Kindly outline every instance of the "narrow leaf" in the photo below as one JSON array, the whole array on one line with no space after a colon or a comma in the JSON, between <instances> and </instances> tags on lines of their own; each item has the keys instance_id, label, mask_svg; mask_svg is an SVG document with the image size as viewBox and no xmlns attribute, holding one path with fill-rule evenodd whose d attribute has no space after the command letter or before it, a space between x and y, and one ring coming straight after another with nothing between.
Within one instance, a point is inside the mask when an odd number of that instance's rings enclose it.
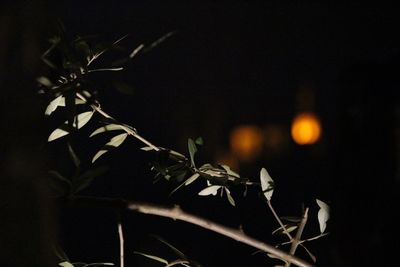
<instances>
[{"instance_id":1,"label":"narrow leaf","mask_svg":"<svg viewBox=\"0 0 400 267\"><path fill-rule=\"evenodd\" d=\"M98 134L103 133L109 131L119 130L123 130L122 126L118 124L110 124L103 126L95 130L89 137L92 137Z\"/></svg>"},{"instance_id":2,"label":"narrow leaf","mask_svg":"<svg viewBox=\"0 0 400 267\"><path fill-rule=\"evenodd\" d=\"M141 150L146 151L150 151L154 150L154 148L149 146L144 147L140 148Z\"/></svg>"},{"instance_id":3,"label":"narrow leaf","mask_svg":"<svg viewBox=\"0 0 400 267\"><path fill-rule=\"evenodd\" d=\"M186 180L184 184L185 184L186 187L188 185L195 181L198 177L199 177L201 176L197 173L194 174Z\"/></svg>"},{"instance_id":4,"label":"narrow leaf","mask_svg":"<svg viewBox=\"0 0 400 267\"><path fill-rule=\"evenodd\" d=\"M128 135L127 133L123 133L112 138L101 150L96 153L92 160L92 164L93 163L101 156L110 150L110 149L115 148L121 145L124 141Z\"/></svg>"},{"instance_id":5,"label":"narrow leaf","mask_svg":"<svg viewBox=\"0 0 400 267\"><path fill-rule=\"evenodd\" d=\"M320 208L320 209L318 212L318 220L321 234L324 233L324 232L326 228L326 223L329 219L329 215L330 209L328 205L322 201L317 199L315 200Z\"/></svg>"},{"instance_id":6,"label":"narrow leaf","mask_svg":"<svg viewBox=\"0 0 400 267\"><path fill-rule=\"evenodd\" d=\"M232 171L230 167L226 165L221 165L223 164L219 165L226 171L229 176L231 176L235 177L240 178L240 175L237 173L233 171Z\"/></svg>"},{"instance_id":7,"label":"narrow leaf","mask_svg":"<svg viewBox=\"0 0 400 267\"><path fill-rule=\"evenodd\" d=\"M304 248L304 249L308 254L314 263L316 262L316 257L312 254L314 253L310 253L312 252L308 250L307 247L306 247L302 244L299 245Z\"/></svg>"},{"instance_id":8,"label":"narrow leaf","mask_svg":"<svg viewBox=\"0 0 400 267\"><path fill-rule=\"evenodd\" d=\"M272 179L265 168L262 168L261 172L260 170L260 175L261 187L265 197L266 197L268 201L270 201L273 193L273 181Z\"/></svg>"},{"instance_id":9,"label":"narrow leaf","mask_svg":"<svg viewBox=\"0 0 400 267\"><path fill-rule=\"evenodd\" d=\"M165 264L167 265L168 263L168 261L162 258L152 255L139 252L135 251L134 253L140 255L151 259Z\"/></svg>"},{"instance_id":10,"label":"narrow leaf","mask_svg":"<svg viewBox=\"0 0 400 267\"><path fill-rule=\"evenodd\" d=\"M198 195L202 196L213 195L217 195L218 191L222 186L218 185L214 185L207 187L199 192Z\"/></svg>"},{"instance_id":11,"label":"narrow leaf","mask_svg":"<svg viewBox=\"0 0 400 267\"><path fill-rule=\"evenodd\" d=\"M62 267L74 267L70 262L66 261L59 263L58 265Z\"/></svg>"},{"instance_id":12,"label":"narrow leaf","mask_svg":"<svg viewBox=\"0 0 400 267\"><path fill-rule=\"evenodd\" d=\"M227 198L229 202L232 206L235 206L235 202L232 196L231 195L230 190L226 187L224 187L225 190L227 194Z\"/></svg>"},{"instance_id":13,"label":"narrow leaf","mask_svg":"<svg viewBox=\"0 0 400 267\"><path fill-rule=\"evenodd\" d=\"M65 122L64 124L55 130L51 133L48 139L48 142L50 142L69 134L72 130L68 125L68 122ZM75 117L75 120L74 125L76 126L76 130L81 128L86 124L88 123L92 116L94 112L90 111L82 113Z\"/></svg>"},{"instance_id":14,"label":"narrow leaf","mask_svg":"<svg viewBox=\"0 0 400 267\"><path fill-rule=\"evenodd\" d=\"M57 109L58 106L61 106L62 103L65 107L65 98L61 95L57 97L50 102L45 111L45 115L49 116L53 112Z\"/></svg>"},{"instance_id":15,"label":"narrow leaf","mask_svg":"<svg viewBox=\"0 0 400 267\"><path fill-rule=\"evenodd\" d=\"M196 145L192 139L190 137L188 140L188 148L190 156L192 166L195 167L195 165L194 158L197 151L197 149Z\"/></svg>"}]
</instances>

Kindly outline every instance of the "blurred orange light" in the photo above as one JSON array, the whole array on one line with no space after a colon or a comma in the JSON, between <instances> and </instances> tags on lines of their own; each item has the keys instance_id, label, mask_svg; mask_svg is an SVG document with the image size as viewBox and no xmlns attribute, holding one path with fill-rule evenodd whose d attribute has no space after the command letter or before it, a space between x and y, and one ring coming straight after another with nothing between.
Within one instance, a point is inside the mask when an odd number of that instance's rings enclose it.
<instances>
[{"instance_id":1,"label":"blurred orange light","mask_svg":"<svg viewBox=\"0 0 400 267\"><path fill-rule=\"evenodd\" d=\"M315 114L311 113L299 113L294 119L292 125L291 131L292 137L295 142L300 145L310 145L315 143L319 140L321 133L321 124L318 118Z\"/></svg>"},{"instance_id":2,"label":"blurred orange light","mask_svg":"<svg viewBox=\"0 0 400 267\"><path fill-rule=\"evenodd\" d=\"M258 127L251 125L243 125L239 126L233 130L230 136L230 144L232 153L240 160L247 161L251 160L257 156L262 151L263 139L263 135L262 131Z\"/></svg>"}]
</instances>

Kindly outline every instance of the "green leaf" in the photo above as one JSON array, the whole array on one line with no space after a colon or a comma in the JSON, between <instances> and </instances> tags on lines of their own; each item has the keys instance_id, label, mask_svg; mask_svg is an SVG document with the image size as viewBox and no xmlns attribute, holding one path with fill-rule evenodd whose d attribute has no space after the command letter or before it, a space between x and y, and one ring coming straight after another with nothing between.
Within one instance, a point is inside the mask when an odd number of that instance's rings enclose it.
<instances>
[{"instance_id":1,"label":"green leaf","mask_svg":"<svg viewBox=\"0 0 400 267\"><path fill-rule=\"evenodd\" d=\"M316 199L316 201L320 209L318 212L318 220L321 234L324 233L324 232L326 228L326 223L329 219L330 213L329 215L330 209L330 207L324 202L320 200Z\"/></svg>"},{"instance_id":2,"label":"green leaf","mask_svg":"<svg viewBox=\"0 0 400 267\"><path fill-rule=\"evenodd\" d=\"M92 164L93 163L101 156L107 152L111 149L115 148L121 145L124 141L128 135L127 133L123 133L112 138L101 150L96 153L92 160Z\"/></svg>"},{"instance_id":3,"label":"green leaf","mask_svg":"<svg viewBox=\"0 0 400 267\"><path fill-rule=\"evenodd\" d=\"M70 262L66 261L59 263L58 265L62 267L74 267Z\"/></svg>"},{"instance_id":4,"label":"green leaf","mask_svg":"<svg viewBox=\"0 0 400 267\"><path fill-rule=\"evenodd\" d=\"M231 195L230 190L226 187L223 188L225 189L227 196L227 198L229 202L232 206L235 206L235 202L232 196Z\"/></svg>"},{"instance_id":5,"label":"green leaf","mask_svg":"<svg viewBox=\"0 0 400 267\"><path fill-rule=\"evenodd\" d=\"M274 184L272 179L265 168L262 168L261 172L260 170L260 178L262 191L267 199L269 201L270 201L273 193L273 190Z\"/></svg>"},{"instance_id":6,"label":"green leaf","mask_svg":"<svg viewBox=\"0 0 400 267\"><path fill-rule=\"evenodd\" d=\"M153 255L147 254L140 252L134 251L134 253L140 255L151 259L165 264L167 265L168 263L168 261L164 259Z\"/></svg>"},{"instance_id":7,"label":"green leaf","mask_svg":"<svg viewBox=\"0 0 400 267\"><path fill-rule=\"evenodd\" d=\"M48 142L50 142L69 134L73 129L72 130L70 126L69 128L67 121L64 124L52 132L48 138ZM85 112L80 114L75 117L75 121L74 124L77 130L78 129L79 129L89 122L94 113L93 111L88 111L90 112Z\"/></svg>"},{"instance_id":8,"label":"green leaf","mask_svg":"<svg viewBox=\"0 0 400 267\"><path fill-rule=\"evenodd\" d=\"M195 143L190 137L188 140L188 148L190 156L192 167L195 167L194 157L197 151L197 148Z\"/></svg>"},{"instance_id":9,"label":"green leaf","mask_svg":"<svg viewBox=\"0 0 400 267\"><path fill-rule=\"evenodd\" d=\"M98 134L103 133L109 131L119 130L123 130L122 126L118 124L110 124L103 126L95 130L89 137L92 137Z\"/></svg>"},{"instance_id":10,"label":"green leaf","mask_svg":"<svg viewBox=\"0 0 400 267\"><path fill-rule=\"evenodd\" d=\"M200 174L196 173L194 174L185 181L184 185L186 186L192 183L199 177L200 177Z\"/></svg>"},{"instance_id":11,"label":"green leaf","mask_svg":"<svg viewBox=\"0 0 400 267\"><path fill-rule=\"evenodd\" d=\"M208 187L207 187L199 192L198 195L202 196L213 195L217 195L218 191L222 186L218 185L212 185Z\"/></svg>"}]
</instances>

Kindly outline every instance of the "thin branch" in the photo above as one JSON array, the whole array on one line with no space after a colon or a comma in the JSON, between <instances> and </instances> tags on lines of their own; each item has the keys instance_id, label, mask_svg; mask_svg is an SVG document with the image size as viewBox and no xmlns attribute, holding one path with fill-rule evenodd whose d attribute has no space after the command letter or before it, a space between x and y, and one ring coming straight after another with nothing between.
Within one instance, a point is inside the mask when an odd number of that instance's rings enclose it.
<instances>
[{"instance_id":1,"label":"thin branch","mask_svg":"<svg viewBox=\"0 0 400 267\"><path fill-rule=\"evenodd\" d=\"M312 265L296 257L276 248L273 246L260 241L246 235L242 231L224 226L220 224L211 221L183 211L177 206L171 208L159 206L153 204L135 203L128 203L128 209L136 212L170 218L174 220L179 220L187 222L218 233L230 238L258 249L265 252L272 254L281 259L301 267L311 267Z\"/></svg>"},{"instance_id":2,"label":"thin branch","mask_svg":"<svg viewBox=\"0 0 400 267\"><path fill-rule=\"evenodd\" d=\"M187 265L191 263L189 261L180 259L181 260L176 260L171 262L164 266L165 267L170 267L178 265Z\"/></svg>"},{"instance_id":3,"label":"thin branch","mask_svg":"<svg viewBox=\"0 0 400 267\"><path fill-rule=\"evenodd\" d=\"M125 132L134 137L146 145L152 148L152 149L156 151L160 151L160 148L156 146L141 136L134 130L130 128L123 125L121 125L121 127ZM115 120L114 118L105 112L98 106L94 104L90 104L91 108L95 111L96 111L104 117L110 119ZM78 92L76 94L77 97L86 102L87 102L87 100L83 95Z\"/></svg>"},{"instance_id":4,"label":"thin branch","mask_svg":"<svg viewBox=\"0 0 400 267\"><path fill-rule=\"evenodd\" d=\"M329 234L330 233L324 233L322 234L321 234L317 236L311 238L305 239L300 242L301 243L312 241L320 238Z\"/></svg>"},{"instance_id":5,"label":"thin branch","mask_svg":"<svg viewBox=\"0 0 400 267\"><path fill-rule=\"evenodd\" d=\"M293 238L290 233L289 233L279 217L273 207L270 201L268 200L267 199L267 203L276 220L277 220L282 229L289 239L291 242L293 239Z\"/></svg>"},{"instance_id":6,"label":"thin branch","mask_svg":"<svg viewBox=\"0 0 400 267\"><path fill-rule=\"evenodd\" d=\"M289 253L294 256L295 252L296 252L297 248L301 241L301 237L308 219L308 212L309 208L307 207L304 212L302 219L299 225L299 227L296 233L295 237L292 242L291 248ZM285 265L285 267L290 267L291 263L292 262L287 261L287 262Z\"/></svg>"},{"instance_id":7,"label":"thin branch","mask_svg":"<svg viewBox=\"0 0 400 267\"><path fill-rule=\"evenodd\" d=\"M120 214L118 214L119 219L118 224L119 243L120 255L120 267L124 267L124 238L123 233L122 224L120 216Z\"/></svg>"}]
</instances>

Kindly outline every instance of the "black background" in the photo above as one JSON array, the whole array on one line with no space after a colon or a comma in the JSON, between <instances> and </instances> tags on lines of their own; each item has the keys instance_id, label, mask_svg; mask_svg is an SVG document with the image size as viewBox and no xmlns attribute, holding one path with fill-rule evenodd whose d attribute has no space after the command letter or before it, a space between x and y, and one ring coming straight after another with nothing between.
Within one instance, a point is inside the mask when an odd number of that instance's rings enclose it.
<instances>
[{"instance_id":1,"label":"black background","mask_svg":"<svg viewBox=\"0 0 400 267\"><path fill-rule=\"evenodd\" d=\"M29 177L55 167L70 172L65 140L46 145L47 134L60 122L42 118L44 108L36 94L34 77L46 71L38 59L55 27L56 19L62 19L69 35L98 34L102 40L112 41L127 33L131 34L123 45L132 48L142 43L150 43L169 31L176 31L175 35L150 52L137 57L122 74L108 74L100 79L105 82L98 89L103 108L137 129L156 144L185 152L187 137L203 136L205 143L200 160L213 162L219 152L229 149L229 133L236 125L251 124L261 126L278 125L289 131L291 120L299 110L298 93L304 87L315 93L314 110L322 120L323 137L316 145L301 147L289 140L285 149L278 153L267 151L252 162L240 164L240 172L257 182L260 167L266 167L275 181L274 205L281 215L300 214L301 203L311 207L310 224L304 235L318 234L316 197L331 204L330 236L308 245L317 257L317 266L389 266L391 258L387 251L398 246L394 216L398 209L396 203L399 184L399 104L398 99L399 43L397 39L398 18L392 6L318 3L314 1L291 2L209 1L183 2L171 1L26 1L21 2L5 2L1 6L0 86L2 91L3 143L2 170L5 201L7 209L2 246L7 247L3 257L7 263L18 246L24 244L35 229L40 229L45 234L34 237L42 242L47 233L55 233L72 261L118 261L118 244L115 212L99 210L62 210L57 220L36 218L51 217L46 212L48 204L37 185L42 178L32 181ZM242 225L245 232L262 240L271 241L270 232L277 224L254 188L246 199L241 198L241 190L233 191L238 208L231 208L225 199L197 197L197 193L204 185L199 184L167 197L174 186L163 182L154 185L148 163L151 158L136 149L142 145L133 140L98 162L110 166L109 172L95 181L85 194L100 196L120 196L128 199L170 204L179 203L184 209L234 227ZM173 259L173 254L148 235L160 235L205 266L266 266L268 258L263 254L250 255L254 249L186 224L167 220L127 213L123 215L126 244L126 265L160 266L133 254L136 249ZM88 140L84 134L70 139L82 159L89 159L106 139ZM134 94L128 97L113 90L106 81L115 80L127 82L134 87ZM43 199L33 208L15 195L23 196L36 190L31 199ZM18 214L28 211L37 225L28 223ZM22 168L27 179L16 182ZM31 249L26 249L26 255L34 254ZM40 228L42 220L48 228Z\"/></svg>"}]
</instances>

